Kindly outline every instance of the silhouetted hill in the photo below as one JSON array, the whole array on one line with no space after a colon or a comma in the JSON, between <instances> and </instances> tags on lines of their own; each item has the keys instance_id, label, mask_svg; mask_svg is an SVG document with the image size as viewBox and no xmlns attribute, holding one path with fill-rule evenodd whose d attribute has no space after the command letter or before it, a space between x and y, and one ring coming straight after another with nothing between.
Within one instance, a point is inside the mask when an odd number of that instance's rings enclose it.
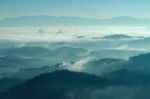
<instances>
[{"instance_id":1,"label":"silhouetted hill","mask_svg":"<svg viewBox=\"0 0 150 99\"><path fill-rule=\"evenodd\" d=\"M1 99L75 99L81 99L83 98L79 97L85 89L102 88L104 88L110 85L111 84L110 81L104 78L92 75L86 74L87 73L72 72L65 70L61 70L63 71L57 71L50 73L43 74L34 78L28 81L23 84L16 86L6 93L5 93ZM72 94L72 96L76 96L74 98L67 94Z\"/></svg>"},{"instance_id":2,"label":"silhouetted hill","mask_svg":"<svg viewBox=\"0 0 150 99\"><path fill-rule=\"evenodd\" d=\"M145 53L147 54L141 54L137 56L131 57L129 60L128 64L126 64L128 67L135 71L146 73L150 73L150 53Z\"/></svg>"},{"instance_id":3,"label":"silhouetted hill","mask_svg":"<svg viewBox=\"0 0 150 99\"><path fill-rule=\"evenodd\" d=\"M117 68L121 70L114 69L114 71L110 72L104 73L105 77L106 77L112 81L113 82L117 84L123 85L127 85L138 86L150 85L150 60L149 62L150 58L150 53L146 53L148 54L141 54L137 56L132 56L134 57L129 58L129 60L124 63L120 64L119 68L118 66ZM113 64L116 65L113 68L118 65ZM122 70L121 68L122 66Z\"/></svg>"},{"instance_id":4,"label":"silhouetted hill","mask_svg":"<svg viewBox=\"0 0 150 99\"><path fill-rule=\"evenodd\" d=\"M150 84L150 74L146 74L140 73L126 69L121 69L121 70L110 72L103 74L104 76L105 77L110 80L113 81L111 82L117 85L123 85L138 86L145 86Z\"/></svg>"},{"instance_id":5,"label":"silhouetted hill","mask_svg":"<svg viewBox=\"0 0 150 99\"><path fill-rule=\"evenodd\" d=\"M141 55L131 57L130 60L131 61L135 63L150 63L149 59L150 61L150 53L145 53L147 54L139 54Z\"/></svg>"},{"instance_id":6,"label":"silhouetted hill","mask_svg":"<svg viewBox=\"0 0 150 99\"><path fill-rule=\"evenodd\" d=\"M0 93L3 92L7 91L11 88L12 88L17 85L24 82L24 80L23 79L9 78L1 78L0 81Z\"/></svg>"}]
</instances>

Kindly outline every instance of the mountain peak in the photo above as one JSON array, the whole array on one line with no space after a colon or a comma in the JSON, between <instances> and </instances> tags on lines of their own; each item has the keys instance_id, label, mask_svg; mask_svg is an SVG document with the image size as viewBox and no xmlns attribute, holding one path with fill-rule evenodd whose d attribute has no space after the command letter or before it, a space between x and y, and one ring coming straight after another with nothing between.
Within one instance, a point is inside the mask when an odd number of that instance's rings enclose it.
<instances>
[{"instance_id":1,"label":"mountain peak","mask_svg":"<svg viewBox=\"0 0 150 99\"><path fill-rule=\"evenodd\" d=\"M121 34L115 34L111 35L108 35L101 38L110 39L119 39L128 38L132 38L132 37L127 35Z\"/></svg>"}]
</instances>

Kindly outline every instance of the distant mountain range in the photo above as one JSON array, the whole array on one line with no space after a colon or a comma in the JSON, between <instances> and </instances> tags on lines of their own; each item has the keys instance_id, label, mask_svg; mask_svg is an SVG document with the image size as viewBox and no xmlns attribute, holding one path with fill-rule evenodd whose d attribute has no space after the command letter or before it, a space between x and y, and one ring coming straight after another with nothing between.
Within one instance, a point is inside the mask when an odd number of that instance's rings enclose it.
<instances>
[{"instance_id":1,"label":"distant mountain range","mask_svg":"<svg viewBox=\"0 0 150 99\"><path fill-rule=\"evenodd\" d=\"M0 20L0 26L68 26L73 25L71 26L82 25L120 25L118 26L122 25L133 26L131 25L135 26L134 25L136 26L143 25L145 26L150 25L150 19L138 18L136 18L128 16L117 17L108 19L92 19L76 17L62 16L63 17L49 16L20 16L22 17L11 18L7 18Z\"/></svg>"}]
</instances>

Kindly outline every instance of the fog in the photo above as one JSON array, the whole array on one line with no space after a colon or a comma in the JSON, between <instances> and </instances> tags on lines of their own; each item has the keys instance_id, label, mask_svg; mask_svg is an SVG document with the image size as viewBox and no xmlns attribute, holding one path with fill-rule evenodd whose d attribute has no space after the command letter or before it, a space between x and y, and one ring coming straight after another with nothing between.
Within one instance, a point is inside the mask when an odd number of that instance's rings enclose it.
<instances>
[{"instance_id":1,"label":"fog","mask_svg":"<svg viewBox=\"0 0 150 99\"><path fill-rule=\"evenodd\" d=\"M69 41L67 42L74 41L74 40L77 41L79 40L75 39L77 36L85 36L89 41L89 38L94 37L101 37L105 35L118 34L124 34L132 36L150 36L150 32L147 28L143 27L137 27L117 26L105 26L107 27L101 26L76 26L78 27L69 26L65 27L61 26L55 27L51 26L53 27L0 27L0 39L3 40L10 40L27 41Z\"/></svg>"}]
</instances>

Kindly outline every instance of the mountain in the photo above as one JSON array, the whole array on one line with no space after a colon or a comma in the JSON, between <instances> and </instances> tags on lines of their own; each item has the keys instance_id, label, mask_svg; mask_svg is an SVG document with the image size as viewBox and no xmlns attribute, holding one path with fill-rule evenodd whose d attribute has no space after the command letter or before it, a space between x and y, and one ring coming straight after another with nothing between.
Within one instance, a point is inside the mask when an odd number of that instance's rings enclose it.
<instances>
[{"instance_id":1,"label":"mountain","mask_svg":"<svg viewBox=\"0 0 150 99\"><path fill-rule=\"evenodd\" d=\"M103 76L110 80L111 81L113 81L111 82L117 85L121 85L134 86L143 86L150 85L150 77L149 79L150 74L146 74L135 72L134 70L122 69L121 70L117 70L117 71L110 72L103 74Z\"/></svg>"},{"instance_id":2,"label":"mountain","mask_svg":"<svg viewBox=\"0 0 150 99\"><path fill-rule=\"evenodd\" d=\"M52 51L46 48L40 47L17 47L15 48L11 48L5 49L5 50L0 52L1 55L18 56L26 57L30 58L33 57L37 57L44 56L44 55L49 53Z\"/></svg>"},{"instance_id":3,"label":"mountain","mask_svg":"<svg viewBox=\"0 0 150 99\"><path fill-rule=\"evenodd\" d=\"M47 60L43 59L42 57L52 52L49 49L41 47L11 47L13 48L8 48L0 51L0 56L1 54L0 61L0 68L12 68L12 72L15 69L16 70L21 67L23 68L30 67L34 67L36 65L37 67L43 65L43 64L45 65L49 65Z\"/></svg>"},{"instance_id":4,"label":"mountain","mask_svg":"<svg viewBox=\"0 0 150 99\"><path fill-rule=\"evenodd\" d=\"M126 59L130 57L138 55L142 53L144 53L144 51L142 52L143 51L129 50L122 50L108 49L103 49L105 50L100 50L92 51L87 55L90 57L95 57L96 59L109 58L117 58Z\"/></svg>"},{"instance_id":5,"label":"mountain","mask_svg":"<svg viewBox=\"0 0 150 99\"><path fill-rule=\"evenodd\" d=\"M83 90L90 89L88 90L98 88L104 88L110 85L111 84L110 81L104 78L92 75L87 74L85 73L73 72L65 70L61 70L63 71L57 71L50 73L43 74L36 77L30 80L29 80L23 84L17 86L13 88L7 92L2 95L1 99L86 99L81 96L84 92L87 92ZM90 99L89 97L88 99ZM82 97L79 97L80 96Z\"/></svg>"},{"instance_id":6,"label":"mountain","mask_svg":"<svg viewBox=\"0 0 150 99\"><path fill-rule=\"evenodd\" d=\"M24 80L23 79L11 78L1 78L0 81L0 93L8 91L9 89L14 87L19 84L24 82Z\"/></svg>"},{"instance_id":7,"label":"mountain","mask_svg":"<svg viewBox=\"0 0 150 99\"><path fill-rule=\"evenodd\" d=\"M136 25L140 26L143 25L145 26L150 25L149 22L150 24L150 19L138 18L136 18L128 16L117 17L108 19L90 19L77 17L61 16L63 17L49 16L20 16L22 17L12 18L8 18L0 20L0 26L68 26L73 25L71 26L76 25L80 26L83 25L104 25L102 26L107 25L125 25L129 26L133 25L138 26Z\"/></svg>"},{"instance_id":8,"label":"mountain","mask_svg":"<svg viewBox=\"0 0 150 99\"><path fill-rule=\"evenodd\" d=\"M87 51L86 49L82 48L69 47L63 46L65 47L61 47L57 49L52 51L52 53L48 56L54 56L52 57L56 59L54 60L61 59L68 61L67 60L69 61L70 59L70 61L73 60L71 61L81 59L81 57L83 57Z\"/></svg>"},{"instance_id":9,"label":"mountain","mask_svg":"<svg viewBox=\"0 0 150 99\"><path fill-rule=\"evenodd\" d=\"M85 54L87 51L87 50L83 48L66 47L62 46L64 47L61 47L51 50L47 48L41 47L19 47L4 49L0 51L0 70L4 72L9 72L7 73L15 72L19 70L21 69L19 68L25 68L23 69L30 68L36 68L44 66L52 66L59 63L68 62L74 62L81 59Z\"/></svg>"},{"instance_id":10,"label":"mountain","mask_svg":"<svg viewBox=\"0 0 150 99\"><path fill-rule=\"evenodd\" d=\"M135 46L133 47L141 49L139 48L143 49L141 48L146 49L149 51L150 49L150 47L148 42L150 42L150 37L141 37L141 38L134 40L128 43L130 44L127 45L131 46Z\"/></svg>"},{"instance_id":11,"label":"mountain","mask_svg":"<svg viewBox=\"0 0 150 99\"><path fill-rule=\"evenodd\" d=\"M149 70L150 72L150 65L149 67L150 61L149 62L150 58L150 53L145 53L147 54L141 54L137 56L134 56L130 58L128 64L126 64L129 68L130 66L130 70L131 69L138 72L146 73L150 73Z\"/></svg>"},{"instance_id":12,"label":"mountain","mask_svg":"<svg viewBox=\"0 0 150 99\"><path fill-rule=\"evenodd\" d=\"M124 68L121 66L121 65L127 62L125 61L127 60L117 59L109 58L105 58L103 59L95 60L87 62L84 66L84 70L89 73L98 75L102 75L104 73L113 71Z\"/></svg>"},{"instance_id":13,"label":"mountain","mask_svg":"<svg viewBox=\"0 0 150 99\"><path fill-rule=\"evenodd\" d=\"M130 36L122 34L116 34L112 35L108 35L101 38L108 39L123 39L132 38L132 36Z\"/></svg>"},{"instance_id":14,"label":"mountain","mask_svg":"<svg viewBox=\"0 0 150 99\"><path fill-rule=\"evenodd\" d=\"M145 53L147 54L138 54L140 55L130 57L128 60L122 59L109 58L99 59L93 60L88 62L84 65L84 69L86 72L98 75L100 75L104 73L111 72L123 69L128 69L126 70L137 72L135 73L149 74L150 72L150 60L149 62L150 58L150 53Z\"/></svg>"},{"instance_id":15,"label":"mountain","mask_svg":"<svg viewBox=\"0 0 150 99\"><path fill-rule=\"evenodd\" d=\"M9 74L9 78L10 77L21 79L30 79L35 77L41 74L54 71L63 69L63 68L62 64L56 64L53 66L44 66L37 68L33 68L21 69L17 72Z\"/></svg>"},{"instance_id":16,"label":"mountain","mask_svg":"<svg viewBox=\"0 0 150 99\"><path fill-rule=\"evenodd\" d=\"M60 25L58 26L63 25L82 25L95 24L97 20L93 19L88 19L77 17L69 17L61 16L63 17L49 16L20 16L22 17L12 18L8 18L1 20L0 21L0 26L53 26L53 25L55 26Z\"/></svg>"},{"instance_id":17,"label":"mountain","mask_svg":"<svg viewBox=\"0 0 150 99\"><path fill-rule=\"evenodd\" d=\"M127 25L131 26L136 25L137 26L142 25L146 26L144 25L149 25L148 21L149 23L150 21L150 19L146 18L139 18L128 16L118 16L120 17L116 17L109 19L105 19L105 24L120 25L118 24L123 25Z\"/></svg>"}]
</instances>

